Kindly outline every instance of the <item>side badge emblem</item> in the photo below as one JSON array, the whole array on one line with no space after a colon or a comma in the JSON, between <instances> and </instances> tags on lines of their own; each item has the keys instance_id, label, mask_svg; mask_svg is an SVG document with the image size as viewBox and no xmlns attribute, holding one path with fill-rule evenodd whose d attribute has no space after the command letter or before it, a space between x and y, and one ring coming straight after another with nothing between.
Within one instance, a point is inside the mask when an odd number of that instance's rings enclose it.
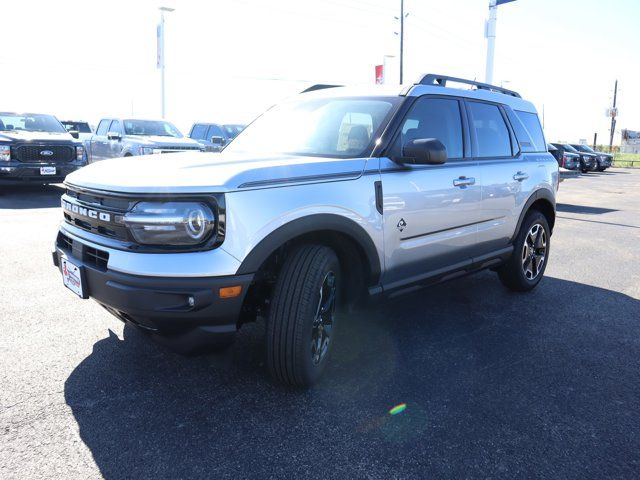
<instances>
[{"instance_id":1,"label":"side badge emblem","mask_svg":"<svg viewBox=\"0 0 640 480\"><path fill-rule=\"evenodd\" d=\"M406 221L402 218L401 218L397 225L398 230L401 232L404 230L407 225Z\"/></svg>"}]
</instances>

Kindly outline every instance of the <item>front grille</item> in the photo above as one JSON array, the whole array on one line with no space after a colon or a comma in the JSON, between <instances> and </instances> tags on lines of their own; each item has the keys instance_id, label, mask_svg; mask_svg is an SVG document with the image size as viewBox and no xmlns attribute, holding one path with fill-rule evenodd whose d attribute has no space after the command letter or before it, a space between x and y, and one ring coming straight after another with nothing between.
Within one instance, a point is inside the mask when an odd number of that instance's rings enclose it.
<instances>
[{"instance_id":1,"label":"front grille","mask_svg":"<svg viewBox=\"0 0 640 480\"><path fill-rule=\"evenodd\" d=\"M106 270L108 262L109 256L108 252L86 246L84 250L83 260L87 264L95 267L101 270Z\"/></svg>"},{"instance_id":2,"label":"front grille","mask_svg":"<svg viewBox=\"0 0 640 480\"><path fill-rule=\"evenodd\" d=\"M79 191L68 189L63 198L63 212L66 222L70 224L92 233L124 241L130 241L129 233L122 220L123 215L130 209L133 204L131 200L99 193ZM72 203L73 211L65 205ZM108 218L99 215L99 213L105 214ZM92 214L88 215L90 210Z\"/></svg>"},{"instance_id":3,"label":"front grille","mask_svg":"<svg viewBox=\"0 0 640 480\"><path fill-rule=\"evenodd\" d=\"M81 258L85 265L90 266L102 271L106 271L109 258L109 254L108 252L85 245L80 242L76 242L66 235L62 233L59 233L57 241L58 248L78 258Z\"/></svg>"},{"instance_id":4,"label":"front grille","mask_svg":"<svg viewBox=\"0 0 640 480\"><path fill-rule=\"evenodd\" d=\"M42 163L63 163L72 161L76 155L75 148L72 146L56 145L22 145L13 149L15 159L21 162Z\"/></svg>"}]
</instances>

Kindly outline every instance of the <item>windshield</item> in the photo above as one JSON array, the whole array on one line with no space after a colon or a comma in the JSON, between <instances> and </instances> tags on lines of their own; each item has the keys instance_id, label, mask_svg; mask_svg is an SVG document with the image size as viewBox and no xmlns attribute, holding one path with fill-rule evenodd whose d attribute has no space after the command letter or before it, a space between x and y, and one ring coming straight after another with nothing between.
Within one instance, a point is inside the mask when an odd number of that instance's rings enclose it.
<instances>
[{"instance_id":1,"label":"windshield","mask_svg":"<svg viewBox=\"0 0 640 480\"><path fill-rule=\"evenodd\" d=\"M576 149L582 152L591 153L595 153L589 146L583 145L573 145Z\"/></svg>"},{"instance_id":2,"label":"windshield","mask_svg":"<svg viewBox=\"0 0 640 480\"><path fill-rule=\"evenodd\" d=\"M573 146L566 144L568 145L563 145L561 146L565 149L564 150L575 153L579 153L578 152Z\"/></svg>"},{"instance_id":3,"label":"windshield","mask_svg":"<svg viewBox=\"0 0 640 480\"><path fill-rule=\"evenodd\" d=\"M244 129L244 125L233 125L227 124L229 125L224 125L224 128L230 138L234 138Z\"/></svg>"},{"instance_id":4,"label":"windshield","mask_svg":"<svg viewBox=\"0 0 640 480\"><path fill-rule=\"evenodd\" d=\"M19 131L49 132L54 133L66 133L65 129L55 117L50 115L36 114L30 114L24 115L9 113L0 113L0 131L10 131L14 130Z\"/></svg>"},{"instance_id":5,"label":"windshield","mask_svg":"<svg viewBox=\"0 0 640 480\"><path fill-rule=\"evenodd\" d=\"M175 126L168 122L164 121L142 120L124 120L124 127L126 135L157 136L182 137L184 136L180 132Z\"/></svg>"},{"instance_id":6,"label":"windshield","mask_svg":"<svg viewBox=\"0 0 640 480\"><path fill-rule=\"evenodd\" d=\"M373 143L390 116L393 107L402 100L398 97L382 97L370 98L361 97L357 98L319 98L289 102L277 106L268 111L244 130L225 150L233 152L279 153L344 158L353 158L370 155L373 147Z\"/></svg>"},{"instance_id":7,"label":"windshield","mask_svg":"<svg viewBox=\"0 0 640 480\"><path fill-rule=\"evenodd\" d=\"M77 131L80 133L91 133L91 129L88 124L89 123L83 122L70 122L65 121L61 122L68 132L69 131Z\"/></svg>"}]
</instances>

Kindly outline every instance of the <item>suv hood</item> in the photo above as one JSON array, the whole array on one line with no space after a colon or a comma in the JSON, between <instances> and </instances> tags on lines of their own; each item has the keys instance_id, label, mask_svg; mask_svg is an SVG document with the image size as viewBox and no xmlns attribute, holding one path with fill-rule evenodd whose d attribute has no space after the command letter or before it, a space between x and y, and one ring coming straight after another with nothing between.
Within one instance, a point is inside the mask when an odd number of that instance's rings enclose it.
<instances>
[{"instance_id":1,"label":"suv hood","mask_svg":"<svg viewBox=\"0 0 640 480\"><path fill-rule=\"evenodd\" d=\"M17 141L22 142L41 141L50 142L48 141L61 142L72 142L77 143L79 142L66 132L62 133L50 132L42 132L19 130L10 130L8 131L0 131L0 141Z\"/></svg>"},{"instance_id":2,"label":"suv hood","mask_svg":"<svg viewBox=\"0 0 640 480\"><path fill-rule=\"evenodd\" d=\"M94 163L67 176L66 183L85 188L127 193L200 193L226 192L238 189L271 187L294 183L351 179L358 178L364 170L367 159L341 159L283 155L258 157L254 154L185 152L159 155L151 155L113 159Z\"/></svg>"},{"instance_id":3,"label":"suv hood","mask_svg":"<svg viewBox=\"0 0 640 480\"><path fill-rule=\"evenodd\" d=\"M127 141L131 141L141 145L156 146L168 145L175 146L198 146L199 143L188 137L153 136L133 135L126 135Z\"/></svg>"}]
</instances>

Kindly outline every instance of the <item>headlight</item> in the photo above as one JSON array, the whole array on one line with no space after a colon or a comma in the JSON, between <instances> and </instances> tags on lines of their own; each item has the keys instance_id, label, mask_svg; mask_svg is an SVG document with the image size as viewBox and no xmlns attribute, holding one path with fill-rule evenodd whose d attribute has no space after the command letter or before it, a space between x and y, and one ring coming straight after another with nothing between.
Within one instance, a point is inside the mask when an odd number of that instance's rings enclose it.
<instances>
[{"instance_id":1,"label":"headlight","mask_svg":"<svg viewBox=\"0 0 640 480\"><path fill-rule=\"evenodd\" d=\"M82 146L76 146L76 160L82 161L85 159L84 154L84 147Z\"/></svg>"},{"instance_id":2,"label":"headlight","mask_svg":"<svg viewBox=\"0 0 640 480\"><path fill-rule=\"evenodd\" d=\"M6 145L1 145L0 148L0 161L10 161L11 154L10 151L10 146Z\"/></svg>"},{"instance_id":3,"label":"headlight","mask_svg":"<svg viewBox=\"0 0 640 480\"><path fill-rule=\"evenodd\" d=\"M155 153L153 148L151 147L140 147L140 154L143 155L149 155Z\"/></svg>"},{"instance_id":4,"label":"headlight","mask_svg":"<svg viewBox=\"0 0 640 480\"><path fill-rule=\"evenodd\" d=\"M201 244L210 238L215 226L215 217L210 207L203 203L195 202L140 202L129 212L124 215L123 220L137 243L151 245L188 246Z\"/></svg>"}]
</instances>

